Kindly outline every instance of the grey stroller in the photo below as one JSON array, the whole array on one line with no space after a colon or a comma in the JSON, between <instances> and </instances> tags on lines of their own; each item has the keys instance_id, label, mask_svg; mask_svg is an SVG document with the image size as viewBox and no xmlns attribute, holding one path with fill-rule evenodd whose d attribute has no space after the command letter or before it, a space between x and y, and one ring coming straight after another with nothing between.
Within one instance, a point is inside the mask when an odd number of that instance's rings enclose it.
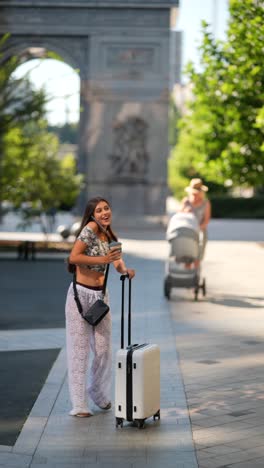
<instances>
[{"instance_id":1,"label":"grey stroller","mask_svg":"<svg viewBox=\"0 0 264 468\"><path fill-rule=\"evenodd\" d=\"M201 263L200 259L201 245L201 240L198 223L195 217L192 213L178 213L171 218L168 226L166 236L170 246L169 260L166 263L164 285L164 294L167 299L170 299L171 292L172 288L194 288L194 299L197 300L200 288L204 297L206 294L206 282L205 278L201 279Z\"/></svg>"}]
</instances>

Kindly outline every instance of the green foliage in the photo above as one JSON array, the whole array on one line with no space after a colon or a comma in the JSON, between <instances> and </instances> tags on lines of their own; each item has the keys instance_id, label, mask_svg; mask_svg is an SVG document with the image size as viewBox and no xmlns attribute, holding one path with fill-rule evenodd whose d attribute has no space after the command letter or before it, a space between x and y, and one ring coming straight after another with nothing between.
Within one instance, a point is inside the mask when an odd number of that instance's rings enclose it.
<instances>
[{"instance_id":1,"label":"green foliage","mask_svg":"<svg viewBox=\"0 0 264 468\"><path fill-rule=\"evenodd\" d=\"M212 216L215 218L245 219L264 219L264 197L258 196L250 198L240 197L220 196L212 195L210 199L212 206Z\"/></svg>"},{"instance_id":2,"label":"green foliage","mask_svg":"<svg viewBox=\"0 0 264 468\"><path fill-rule=\"evenodd\" d=\"M68 154L62 159L58 157L59 145L59 140L57 136L48 132L47 123L44 119L45 115L45 107L47 100L44 90L34 90L28 78L15 79L12 74L19 64L19 58L11 57L4 59L3 49L9 36L4 36L0 41L0 63L2 58L0 70L0 118L1 122L0 131L0 200L5 200L10 202L17 208L26 203L30 207L29 214L38 211L47 212L58 207L62 204L71 207L74 203L80 191L82 182L82 176L76 173L76 164L73 154Z\"/></svg>"},{"instance_id":3,"label":"green foliage","mask_svg":"<svg viewBox=\"0 0 264 468\"><path fill-rule=\"evenodd\" d=\"M168 171L169 185L172 190L176 195L179 200L187 194L184 191L185 187L189 185L189 179L198 176L197 172L192 164L191 156L187 153L183 152L182 157L179 156L179 152L175 148L172 152L168 162ZM182 139L183 134L180 134L180 138Z\"/></svg>"},{"instance_id":4,"label":"green foliage","mask_svg":"<svg viewBox=\"0 0 264 468\"><path fill-rule=\"evenodd\" d=\"M188 76L193 86L193 99L189 104L187 114L179 121L180 131L178 144L173 151L170 163L170 184L173 191L177 194L178 186L177 176L181 181L185 177L199 175L207 181L211 181L221 185L244 186L251 186L256 187L264 185L264 147L263 143L264 127L264 80L263 57L264 23L264 1L246 0L230 0L230 17L226 42L215 41L209 30L208 24L203 21L203 40L200 47L201 55L202 72L198 73L192 64L188 64L187 71Z\"/></svg>"},{"instance_id":5,"label":"green foliage","mask_svg":"<svg viewBox=\"0 0 264 468\"><path fill-rule=\"evenodd\" d=\"M5 44L8 40L8 35L4 35L0 40L0 119L1 123L0 130L0 157L4 150L3 143L4 135L11 129L17 127L21 127L31 121L35 121L44 117L45 113L45 107L47 100L43 89L39 90L34 90L29 80L25 78L18 79L13 77L13 73L19 64L19 58L14 56L5 57L3 52Z\"/></svg>"},{"instance_id":6,"label":"green foliage","mask_svg":"<svg viewBox=\"0 0 264 468\"><path fill-rule=\"evenodd\" d=\"M11 201L16 208L25 202L30 204L33 208L40 208L45 212L52 208L59 207L62 203L68 206L72 206L79 193L81 187L82 179L81 175L76 174L76 164L73 155L69 154L62 159L58 158L59 141L56 136L46 131L46 124L44 121L25 125L22 129L18 127L10 130L5 136L4 140L5 146L5 156L2 161L1 181L2 189L2 196L4 200Z\"/></svg>"},{"instance_id":7,"label":"green foliage","mask_svg":"<svg viewBox=\"0 0 264 468\"><path fill-rule=\"evenodd\" d=\"M170 146L175 146L178 140L178 132L179 134L178 125L178 121L180 118L180 112L176 105L176 104L173 98L170 99L169 108L169 142Z\"/></svg>"}]
</instances>

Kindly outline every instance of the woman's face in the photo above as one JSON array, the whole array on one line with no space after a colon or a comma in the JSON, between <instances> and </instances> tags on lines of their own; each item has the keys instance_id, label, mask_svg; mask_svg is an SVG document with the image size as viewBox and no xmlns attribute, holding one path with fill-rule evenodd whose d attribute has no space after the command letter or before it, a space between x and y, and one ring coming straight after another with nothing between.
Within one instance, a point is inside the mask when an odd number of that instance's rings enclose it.
<instances>
[{"instance_id":1,"label":"woman's face","mask_svg":"<svg viewBox=\"0 0 264 468\"><path fill-rule=\"evenodd\" d=\"M107 202L103 201L102 201L97 204L95 209L94 212L94 216L96 220L98 220L101 225L106 228L111 224L112 218L112 214L111 209Z\"/></svg>"},{"instance_id":2,"label":"woman's face","mask_svg":"<svg viewBox=\"0 0 264 468\"><path fill-rule=\"evenodd\" d=\"M204 195L203 191L196 191L198 192L193 192L191 195L191 197L194 203L199 203L204 200Z\"/></svg>"}]
</instances>

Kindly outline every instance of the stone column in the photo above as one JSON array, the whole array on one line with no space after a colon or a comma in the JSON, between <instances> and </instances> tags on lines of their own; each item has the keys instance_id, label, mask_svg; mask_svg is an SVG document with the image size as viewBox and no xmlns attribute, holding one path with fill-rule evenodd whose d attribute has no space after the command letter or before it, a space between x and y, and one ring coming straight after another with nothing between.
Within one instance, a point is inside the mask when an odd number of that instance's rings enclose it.
<instances>
[{"instance_id":1,"label":"stone column","mask_svg":"<svg viewBox=\"0 0 264 468\"><path fill-rule=\"evenodd\" d=\"M95 34L90 37L90 52L89 79L85 85L86 107L89 107L89 118L85 132L87 156L87 198L100 193L109 199L113 206L115 212L121 215L134 215L139 216L164 214L167 191L168 123L169 51L169 29L133 35L119 33L104 35ZM151 11L145 14L153 15L160 13ZM139 10L138 15L143 14Z\"/></svg>"}]
</instances>

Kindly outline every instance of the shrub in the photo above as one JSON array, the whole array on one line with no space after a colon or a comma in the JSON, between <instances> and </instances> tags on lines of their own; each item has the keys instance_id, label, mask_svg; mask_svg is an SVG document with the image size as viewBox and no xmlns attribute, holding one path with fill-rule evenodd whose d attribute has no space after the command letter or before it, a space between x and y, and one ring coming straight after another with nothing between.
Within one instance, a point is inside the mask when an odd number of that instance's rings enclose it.
<instances>
[{"instance_id":1,"label":"shrub","mask_svg":"<svg viewBox=\"0 0 264 468\"><path fill-rule=\"evenodd\" d=\"M215 218L253 219L264 219L264 197L262 196L255 197L249 198L238 197L222 196L211 195L210 200L212 204L212 217Z\"/></svg>"}]
</instances>

